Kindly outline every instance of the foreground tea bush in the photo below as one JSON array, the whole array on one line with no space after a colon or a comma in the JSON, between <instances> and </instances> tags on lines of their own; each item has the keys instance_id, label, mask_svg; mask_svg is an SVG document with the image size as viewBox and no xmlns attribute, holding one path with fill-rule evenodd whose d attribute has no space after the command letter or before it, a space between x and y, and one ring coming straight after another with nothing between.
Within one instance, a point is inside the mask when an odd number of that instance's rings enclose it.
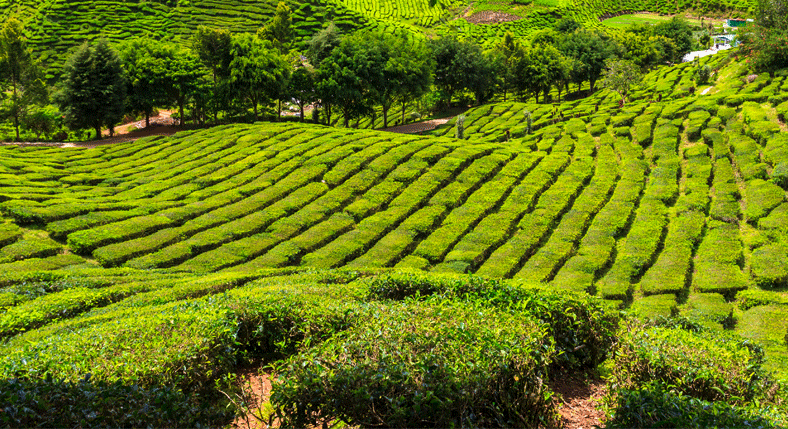
<instances>
[{"instance_id":1,"label":"foreground tea bush","mask_svg":"<svg viewBox=\"0 0 788 429\"><path fill-rule=\"evenodd\" d=\"M761 368L764 358L762 349L738 337L708 332L698 329L683 329L679 327L660 326L642 327L631 327L620 335L613 359L611 383L614 390L633 390L648 382L656 382L672 386L676 390L693 397L709 401L721 400L736 403L752 400L773 385Z\"/></svg>"},{"instance_id":2,"label":"foreground tea bush","mask_svg":"<svg viewBox=\"0 0 788 429\"><path fill-rule=\"evenodd\" d=\"M76 382L57 381L50 378L38 381L13 379L0 380L0 426L7 427L192 427L203 424L220 425L232 417L228 409L215 401L214 406L208 403L196 403L192 397L170 387L141 388L135 385L101 382L94 383L89 376Z\"/></svg>"},{"instance_id":3,"label":"foreground tea bush","mask_svg":"<svg viewBox=\"0 0 788 429\"><path fill-rule=\"evenodd\" d=\"M619 314L603 304L600 299L583 294L575 294L546 289L514 286L504 281L475 276L439 275L414 272L393 272L375 278L369 282L369 296L376 299L402 300L408 298L421 298L438 297L444 299L455 299L498 308L502 310L525 313L547 324L559 352L554 361L559 365L571 368L593 367L604 360L614 340L619 321Z\"/></svg>"},{"instance_id":4,"label":"foreground tea bush","mask_svg":"<svg viewBox=\"0 0 788 429\"><path fill-rule=\"evenodd\" d=\"M304 427L337 420L366 427L477 427L481 426L530 427L555 423L552 395L547 386L547 368L555 352L545 325L530 318L493 309L446 301L432 304L398 303L370 314L367 321L293 357L280 370L281 383L275 387L272 400L284 427Z\"/></svg>"},{"instance_id":5,"label":"foreground tea bush","mask_svg":"<svg viewBox=\"0 0 788 429\"><path fill-rule=\"evenodd\" d=\"M606 422L607 428L705 428L714 427L741 428L745 427L762 428L773 428L784 427L785 421L772 407L745 406L738 407L722 402L709 402L685 394L661 383L649 383L636 390L626 390L619 392L614 406L614 414Z\"/></svg>"}]
</instances>

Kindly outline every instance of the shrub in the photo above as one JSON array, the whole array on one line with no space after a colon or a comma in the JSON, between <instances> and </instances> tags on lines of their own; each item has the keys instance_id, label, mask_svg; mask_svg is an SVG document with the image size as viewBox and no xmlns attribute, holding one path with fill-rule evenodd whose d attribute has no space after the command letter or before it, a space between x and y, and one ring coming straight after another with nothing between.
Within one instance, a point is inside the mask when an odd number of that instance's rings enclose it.
<instances>
[{"instance_id":1,"label":"shrub","mask_svg":"<svg viewBox=\"0 0 788 429\"><path fill-rule=\"evenodd\" d=\"M453 303L427 306L404 302L374 312L361 324L289 359L279 370L279 382L274 388L271 400L283 425L289 427L303 427L336 420L352 425L393 427L530 426L555 424L555 414L552 394L544 383L546 368L554 354L544 326L537 322L497 310Z\"/></svg>"},{"instance_id":2,"label":"shrub","mask_svg":"<svg viewBox=\"0 0 788 429\"><path fill-rule=\"evenodd\" d=\"M0 379L0 403L5 404L0 411L0 424L10 427L190 427L203 425L220 426L233 416L220 400L196 402L197 397L192 397L175 388L165 387L140 388L136 385L92 381L90 375L76 382L47 379Z\"/></svg>"},{"instance_id":3,"label":"shrub","mask_svg":"<svg viewBox=\"0 0 788 429\"><path fill-rule=\"evenodd\" d=\"M611 385L617 390L634 390L645 383L652 382L673 386L675 390L691 397L709 401L721 400L736 403L751 400L763 392L765 387L771 383L765 376L760 366L763 362L763 351L741 338L726 334L701 331L696 332L668 327L656 326L651 327L635 326L620 334L612 366Z\"/></svg>"},{"instance_id":4,"label":"shrub","mask_svg":"<svg viewBox=\"0 0 788 429\"><path fill-rule=\"evenodd\" d=\"M788 249L784 246L777 244L760 247L753 251L751 262L751 271L755 282L758 286L766 288L783 287L788 285Z\"/></svg>"},{"instance_id":5,"label":"shrub","mask_svg":"<svg viewBox=\"0 0 788 429\"><path fill-rule=\"evenodd\" d=\"M772 174L772 181L777 185L784 189L788 190L788 161L783 161L785 162L781 162L774 167Z\"/></svg>"},{"instance_id":6,"label":"shrub","mask_svg":"<svg viewBox=\"0 0 788 429\"><path fill-rule=\"evenodd\" d=\"M711 402L695 398L674 389L664 383L649 382L635 389L618 391L614 401L609 405L613 410L612 415L606 422L606 426L612 428L695 428L724 427L736 428L745 427L772 428L782 427L785 421L771 408L763 408L756 406L737 407L723 402Z\"/></svg>"},{"instance_id":7,"label":"shrub","mask_svg":"<svg viewBox=\"0 0 788 429\"><path fill-rule=\"evenodd\" d=\"M555 358L559 364L574 367L595 366L604 359L613 339L613 334L619 321L619 315L606 309L600 300L586 295L513 286L500 280L474 276L441 275L400 272L377 276L369 282L369 297L375 299L400 299L437 296L443 299L457 299L476 302L491 306L522 311L548 324L560 355Z\"/></svg>"}]
</instances>

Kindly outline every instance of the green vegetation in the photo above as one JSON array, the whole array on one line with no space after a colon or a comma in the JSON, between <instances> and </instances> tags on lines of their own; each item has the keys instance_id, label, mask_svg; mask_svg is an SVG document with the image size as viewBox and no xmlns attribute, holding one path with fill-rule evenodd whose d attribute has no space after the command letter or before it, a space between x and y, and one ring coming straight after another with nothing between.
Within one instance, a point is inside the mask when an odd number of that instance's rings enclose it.
<instances>
[{"instance_id":1,"label":"green vegetation","mask_svg":"<svg viewBox=\"0 0 788 429\"><path fill-rule=\"evenodd\" d=\"M7 119L0 134L27 139L110 128L125 114L148 119L160 108L178 109L172 116L199 129L88 148L0 145L0 426L227 426L254 417L288 427L526 427L560 425L558 382L600 375L607 382L604 425L612 427L785 427L785 379L788 374L788 140L784 137L788 81L780 51L735 49L679 65L663 65L710 41L704 29L674 18L616 30L606 29L599 19L634 9L718 17L755 15L754 4L723 1L680 2L540 1L502 5L487 0L469 5L454 1L305 3L174 1L90 5L52 0L43 5L0 0L0 9L9 18L0 37L0 76ZM372 131L446 108L458 115L425 136ZM57 90L50 107L22 77L37 76L36 59ZM759 6L760 21L745 39L781 31L783 22L766 19L772 3ZM272 382L271 394L255 399L243 385L258 374ZM282 111L300 112L300 120L283 120Z\"/></svg>"}]
</instances>

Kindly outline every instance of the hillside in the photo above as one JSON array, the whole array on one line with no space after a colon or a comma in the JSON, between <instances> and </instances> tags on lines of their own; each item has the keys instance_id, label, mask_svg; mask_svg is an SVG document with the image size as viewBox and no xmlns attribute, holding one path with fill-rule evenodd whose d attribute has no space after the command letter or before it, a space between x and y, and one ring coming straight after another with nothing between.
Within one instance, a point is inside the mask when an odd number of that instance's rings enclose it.
<instances>
[{"instance_id":1,"label":"hillside","mask_svg":"<svg viewBox=\"0 0 788 429\"><path fill-rule=\"evenodd\" d=\"M699 316L705 325L719 329L735 324L736 332L767 344L771 368L785 372L788 355L782 344L788 295L773 290L787 285L786 193L788 78L763 75L748 84L741 64L721 54L703 61L717 71L716 83L690 90L695 64L655 70L625 108L619 110L616 95L605 90L592 97L555 106L502 103L480 107L466 113L465 141L447 137L414 136L290 123L226 126L86 150L10 146L0 148L0 209L5 217L0 232L0 269L9 280L30 270L88 267L158 269L173 273L247 272L280 267L353 268L394 267L505 278L596 295L642 316L682 314ZM26 300L9 291L3 295L10 305ZM526 133L526 110L532 111L532 133ZM454 124L435 133L454 137Z\"/></svg>"},{"instance_id":2,"label":"hillside","mask_svg":"<svg viewBox=\"0 0 788 429\"><path fill-rule=\"evenodd\" d=\"M344 0L318 0L311 2L292 3L294 33L297 43L301 46L329 22L334 22L344 33L360 29L390 32L403 32L412 37L422 38L426 35L458 34L482 44L494 43L509 31L521 38L536 30L551 26L563 17L571 17L587 26L599 25L599 18L623 11L647 11L664 14L687 12L694 15L725 16L751 16L756 1L735 2L731 0L664 2L653 0L633 0L619 1L599 0L588 2L573 0L550 1L546 0L505 4L489 1L470 2L455 0L396 2ZM225 1L203 0L140 1L119 0L94 2L66 0L2 0L0 4L0 17L16 16L24 22L31 44L48 67L49 79L55 78L70 49L88 40L104 37L117 42L132 37L150 37L161 40L174 38L185 42L199 25L227 29L233 32L256 32L273 14L278 3L273 0L239 0Z\"/></svg>"}]
</instances>

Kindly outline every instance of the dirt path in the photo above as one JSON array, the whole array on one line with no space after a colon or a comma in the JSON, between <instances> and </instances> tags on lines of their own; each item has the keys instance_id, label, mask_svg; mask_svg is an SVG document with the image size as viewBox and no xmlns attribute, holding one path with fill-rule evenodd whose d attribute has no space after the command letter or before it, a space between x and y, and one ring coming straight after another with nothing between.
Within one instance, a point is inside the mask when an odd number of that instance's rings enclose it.
<instances>
[{"instance_id":1,"label":"dirt path","mask_svg":"<svg viewBox=\"0 0 788 429\"><path fill-rule=\"evenodd\" d=\"M604 381L597 379L586 380L577 376L569 376L563 377L559 376L551 385L552 389L561 395L561 402L558 407L561 418L561 427L567 429L590 429L601 426L604 413L599 409L598 404L604 394Z\"/></svg>"},{"instance_id":2,"label":"dirt path","mask_svg":"<svg viewBox=\"0 0 788 429\"><path fill-rule=\"evenodd\" d=\"M551 383L551 388L562 397L558 406L560 417L560 427L566 429L591 429L601 426L604 413L599 409L598 404L604 394L605 386L602 380L594 378L588 379L578 375L557 376L557 380ZM270 418L271 409L269 403L272 387L271 374L252 370L247 370L239 374L239 380L242 384L243 398L234 398L245 404L246 415L237 417L230 427L234 429L266 429L279 427L279 422ZM316 427L307 429L319 429Z\"/></svg>"},{"instance_id":3,"label":"dirt path","mask_svg":"<svg viewBox=\"0 0 788 429\"><path fill-rule=\"evenodd\" d=\"M172 111L168 110L160 110L158 115L150 117L150 127L161 126L171 126L176 124L176 120L172 118ZM120 135L129 134L130 130L141 130L147 127L143 118L142 120L125 124L117 127L115 127L115 134ZM101 131L103 136L109 136L109 129Z\"/></svg>"},{"instance_id":4,"label":"dirt path","mask_svg":"<svg viewBox=\"0 0 788 429\"><path fill-rule=\"evenodd\" d=\"M420 133L434 130L439 126L447 123L453 118L448 118L436 119L409 124L383 129L383 131L398 133L411 134Z\"/></svg>"},{"instance_id":5,"label":"dirt path","mask_svg":"<svg viewBox=\"0 0 788 429\"><path fill-rule=\"evenodd\" d=\"M41 146L46 146L66 148L91 148L104 145L131 142L143 137L154 135L161 135L168 136L188 128L175 125L176 120L171 117L172 111L163 110L156 116L150 118L150 126L145 127L145 119L115 127L115 137L104 137L100 140L92 140L80 142L0 142L0 145ZM109 136L109 130L103 130L102 135Z\"/></svg>"}]
</instances>

